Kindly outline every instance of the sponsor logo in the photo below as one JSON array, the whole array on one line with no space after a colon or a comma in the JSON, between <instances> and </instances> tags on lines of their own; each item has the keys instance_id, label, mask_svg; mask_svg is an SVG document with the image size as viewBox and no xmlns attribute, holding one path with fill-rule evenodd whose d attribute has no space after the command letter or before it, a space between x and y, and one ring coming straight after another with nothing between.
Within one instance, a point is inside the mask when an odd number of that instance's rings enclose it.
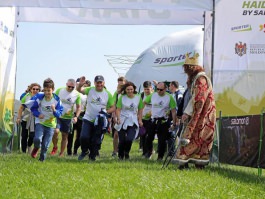
<instances>
[{"instance_id":1,"label":"sponsor logo","mask_svg":"<svg viewBox=\"0 0 265 199\"><path fill-rule=\"evenodd\" d=\"M232 27L231 30L231 31L236 32L251 31L252 29L250 24L245 24L247 25L241 25Z\"/></svg>"},{"instance_id":2,"label":"sponsor logo","mask_svg":"<svg viewBox=\"0 0 265 199\"><path fill-rule=\"evenodd\" d=\"M249 53L252 54L265 54L265 44L250 44L249 47Z\"/></svg>"},{"instance_id":3,"label":"sponsor logo","mask_svg":"<svg viewBox=\"0 0 265 199\"><path fill-rule=\"evenodd\" d=\"M185 54L181 54L179 55L167 57L159 57L154 60L153 63L157 65L155 66L152 67L167 67L180 66L178 65L182 66L184 63L185 58L186 58ZM140 64L142 61L145 54L144 54L140 56L139 56L134 63L135 64ZM189 55L193 53L191 52L189 52Z\"/></svg>"},{"instance_id":4,"label":"sponsor logo","mask_svg":"<svg viewBox=\"0 0 265 199\"><path fill-rule=\"evenodd\" d=\"M66 104L71 105L72 103L71 98L67 98L69 99L61 99L62 104Z\"/></svg>"},{"instance_id":5,"label":"sponsor logo","mask_svg":"<svg viewBox=\"0 0 265 199\"><path fill-rule=\"evenodd\" d=\"M92 99L91 103L96 105L100 105L102 100L99 96L98 98L94 99Z\"/></svg>"},{"instance_id":6,"label":"sponsor logo","mask_svg":"<svg viewBox=\"0 0 265 199\"><path fill-rule=\"evenodd\" d=\"M132 110L132 112L135 108L135 105L132 103L131 102L130 106L125 107L125 110Z\"/></svg>"},{"instance_id":7,"label":"sponsor logo","mask_svg":"<svg viewBox=\"0 0 265 199\"><path fill-rule=\"evenodd\" d=\"M186 58L185 54L180 54L180 55L168 57L162 57L156 58L154 62L152 63L157 64L159 65L153 66L154 67L167 67L182 66L184 63L185 58ZM191 54L191 53L192 52L188 53Z\"/></svg>"},{"instance_id":8,"label":"sponsor logo","mask_svg":"<svg viewBox=\"0 0 265 199\"><path fill-rule=\"evenodd\" d=\"M237 43L235 45L235 54L239 55L240 56L244 56L242 55L246 54L247 46L245 42L244 44L241 42Z\"/></svg>"},{"instance_id":9,"label":"sponsor logo","mask_svg":"<svg viewBox=\"0 0 265 199\"><path fill-rule=\"evenodd\" d=\"M44 112L53 112L51 106L43 106L42 109Z\"/></svg>"},{"instance_id":10,"label":"sponsor logo","mask_svg":"<svg viewBox=\"0 0 265 199\"><path fill-rule=\"evenodd\" d=\"M161 101L158 103L154 103L153 106L155 108L162 108L164 104L164 103L165 102Z\"/></svg>"},{"instance_id":11,"label":"sponsor logo","mask_svg":"<svg viewBox=\"0 0 265 199\"><path fill-rule=\"evenodd\" d=\"M246 118L237 118L231 119L231 125L249 125L249 117L244 117Z\"/></svg>"},{"instance_id":12,"label":"sponsor logo","mask_svg":"<svg viewBox=\"0 0 265 199\"><path fill-rule=\"evenodd\" d=\"M242 4L242 8L244 9L242 15L265 15L265 1L243 1Z\"/></svg>"},{"instance_id":13,"label":"sponsor logo","mask_svg":"<svg viewBox=\"0 0 265 199\"><path fill-rule=\"evenodd\" d=\"M186 58L184 54L183 55L182 54L172 57L170 57L156 58L157 59L153 62L156 64L161 64L165 63L174 62L178 61L185 60L185 58Z\"/></svg>"},{"instance_id":14,"label":"sponsor logo","mask_svg":"<svg viewBox=\"0 0 265 199\"><path fill-rule=\"evenodd\" d=\"M265 24L260 24L259 27L259 31L261 31L265 32Z\"/></svg>"}]
</instances>

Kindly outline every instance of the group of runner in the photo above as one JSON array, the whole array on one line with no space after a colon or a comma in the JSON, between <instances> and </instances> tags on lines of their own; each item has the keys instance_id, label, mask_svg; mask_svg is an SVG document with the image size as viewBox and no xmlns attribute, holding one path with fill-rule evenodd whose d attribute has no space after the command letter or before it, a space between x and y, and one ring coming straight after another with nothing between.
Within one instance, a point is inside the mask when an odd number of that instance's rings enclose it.
<instances>
[{"instance_id":1,"label":"group of runner","mask_svg":"<svg viewBox=\"0 0 265 199\"><path fill-rule=\"evenodd\" d=\"M173 81L168 85L164 82L153 81L155 88L153 88L151 80L143 82L144 92L138 93L134 82L126 81L124 77L118 78L117 90L113 95L105 88L105 78L101 75L97 75L94 79L94 86L83 76L76 81L72 79L68 79L65 86L54 91L54 82L49 78L43 81L43 92L39 92L42 87L38 84L34 83L29 86L29 91L21 96L21 106L18 113L17 122L22 124L22 151L26 152L27 145L32 157L36 158L40 148L40 162L45 160L48 148L52 140L54 145L51 155L57 154L58 146L58 133L61 132L62 137L59 156L63 156L68 142L67 154L72 156L73 124L75 124L77 131L73 154L77 155L78 146L82 147L77 160L82 160L87 156L91 161L95 161L101 147L104 135L110 127L113 134L113 151L112 156L117 156L121 160L130 158L131 147L134 140L140 137L140 147L144 157L150 159L154 153L153 142L156 135L158 139L157 154L157 160L161 161L167 152L167 156L174 156L181 169L188 168L188 163L194 163L197 168L202 168L209 163L209 155L212 147L216 118L214 97L211 82L205 73L202 67L198 65L198 52L192 57L188 53L183 66L184 71L187 75L187 87L184 98L179 89L178 81ZM178 151L175 151L175 145L177 129L183 125L183 130L178 132L180 146ZM34 149L30 147L34 142Z\"/></svg>"},{"instance_id":2,"label":"group of runner","mask_svg":"<svg viewBox=\"0 0 265 199\"><path fill-rule=\"evenodd\" d=\"M166 83L157 83L155 92L151 82L146 80L143 84L144 91L140 94L137 93L136 86L131 82L127 82L124 77L119 77L117 89L113 96L105 87L104 77L99 75L94 78L94 86L91 86L89 81L82 77L76 80L72 79L68 79L65 87L58 88L54 93L54 82L49 78L44 81L42 93L40 84L33 83L29 86L29 90L21 96L21 106L18 113L17 123L21 122L22 130L22 135L21 144L23 153L27 151L35 158L41 147L41 155L39 160L44 161L48 148L52 140L53 146L51 155L57 154L58 150L58 136L60 131L62 136L59 155L60 157L64 156L65 150L67 147L67 155L77 155L78 148L81 146L81 152L78 158L80 161L87 155L92 162L99 153L100 148L104 133L110 128L113 136L113 151L112 156L117 156L121 159L128 159L132 144L136 138L140 138L141 148L144 157L149 158L154 153L153 142L156 133L158 138L158 159L162 159L166 150L166 142L172 138L169 132L170 122L176 124L175 116L176 110L175 92L170 95L167 91ZM96 125L95 121L102 114L107 123L105 128L103 123ZM178 86L178 83L175 81L170 83L169 89ZM159 120L163 117L166 122L161 125L153 120ZM72 151L74 132L76 133L73 153ZM155 114L152 118L152 107ZM160 101L155 101L158 97ZM52 105L56 105L53 110ZM169 114L171 110L174 114ZM150 125L154 122L155 126ZM36 124L34 126L34 117ZM159 130L155 128L159 126ZM153 97L150 96L156 93ZM140 135L138 133L140 128Z\"/></svg>"}]
</instances>

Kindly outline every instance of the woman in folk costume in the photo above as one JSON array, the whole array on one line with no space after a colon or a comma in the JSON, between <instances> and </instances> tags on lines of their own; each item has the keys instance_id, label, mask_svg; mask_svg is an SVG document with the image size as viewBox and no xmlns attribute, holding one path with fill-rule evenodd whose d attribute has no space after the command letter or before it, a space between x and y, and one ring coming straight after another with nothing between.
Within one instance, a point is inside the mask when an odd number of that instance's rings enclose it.
<instances>
[{"instance_id":1,"label":"woman in folk costume","mask_svg":"<svg viewBox=\"0 0 265 199\"><path fill-rule=\"evenodd\" d=\"M216 110L214 96L211 81L206 75L203 68L198 65L198 60L199 54L195 52L193 57L188 56L191 54L186 54L186 59L183 66L184 71L188 76L188 85L190 85L190 90L192 96L186 108L182 117L182 121L185 125L181 139L181 146L177 152L176 159L180 166L180 168L189 163L194 163L196 168L202 168L209 163L209 158L210 152L212 148L213 143L215 126L216 120Z\"/></svg>"}]
</instances>

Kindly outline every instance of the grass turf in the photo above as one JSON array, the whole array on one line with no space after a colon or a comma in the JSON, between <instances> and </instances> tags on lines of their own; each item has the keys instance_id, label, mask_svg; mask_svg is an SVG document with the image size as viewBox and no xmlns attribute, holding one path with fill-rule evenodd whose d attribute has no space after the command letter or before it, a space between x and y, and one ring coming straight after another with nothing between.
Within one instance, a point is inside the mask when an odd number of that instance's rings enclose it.
<instances>
[{"instance_id":1,"label":"grass turf","mask_svg":"<svg viewBox=\"0 0 265 199\"><path fill-rule=\"evenodd\" d=\"M189 170L178 170L177 165L170 164L168 168L161 170L162 162L156 162L156 153L151 160L144 159L138 151L138 141L134 142L130 155L130 160L125 161L121 161L111 156L112 150L112 138L106 134L100 153L100 157L94 162L89 161L87 158L82 161L78 161L76 156L66 156L62 158L48 155L44 162L40 162L36 159L31 158L30 155L17 152L10 154L0 154L0 198L82 198L188 198L265 198L265 180L264 175L258 178L257 169L251 168L227 165L223 165L219 166L214 164L209 165L203 170L197 170L191 165Z\"/></svg>"}]
</instances>

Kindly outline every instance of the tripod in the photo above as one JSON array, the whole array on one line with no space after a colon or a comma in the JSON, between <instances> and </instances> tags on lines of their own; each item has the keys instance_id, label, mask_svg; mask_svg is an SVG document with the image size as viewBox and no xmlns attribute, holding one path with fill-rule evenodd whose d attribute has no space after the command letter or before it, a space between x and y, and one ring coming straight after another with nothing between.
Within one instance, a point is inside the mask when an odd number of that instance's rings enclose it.
<instances>
[{"instance_id":1,"label":"tripod","mask_svg":"<svg viewBox=\"0 0 265 199\"><path fill-rule=\"evenodd\" d=\"M169 154L167 154L167 155L164 162L163 161L162 169L167 167L172 160L173 158L176 154L180 147L181 146L186 146L189 142L189 140L185 139L182 138L182 135L185 130L189 120L187 120L183 123L180 123L179 128L174 130L178 130L178 132L175 137L174 142L176 142L176 138L179 137L178 141L177 146L174 151L174 155L169 158L169 159L168 161ZM173 146L174 145L170 146L173 147Z\"/></svg>"},{"instance_id":2,"label":"tripod","mask_svg":"<svg viewBox=\"0 0 265 199\"><path fill-rule=\"evenodd\" d=\"M176 143L176 140L179 134L178 144L177 142L177 147L175 148L173 153L172 156L171 155L170 157L168 152L167 155L164 161L161 169L163 169L167 167L173 158L176 154L177 150L178 151L180 144L180 139L182 134L183 124L184 123L181 123L178 128L177 128L172 131L178 131L178 134L177 132L174 138L174 143ZM175 146L173 145L171 145L169 152L170 151L173 149L171 148Z\"/></svg>"}]
</instances>

